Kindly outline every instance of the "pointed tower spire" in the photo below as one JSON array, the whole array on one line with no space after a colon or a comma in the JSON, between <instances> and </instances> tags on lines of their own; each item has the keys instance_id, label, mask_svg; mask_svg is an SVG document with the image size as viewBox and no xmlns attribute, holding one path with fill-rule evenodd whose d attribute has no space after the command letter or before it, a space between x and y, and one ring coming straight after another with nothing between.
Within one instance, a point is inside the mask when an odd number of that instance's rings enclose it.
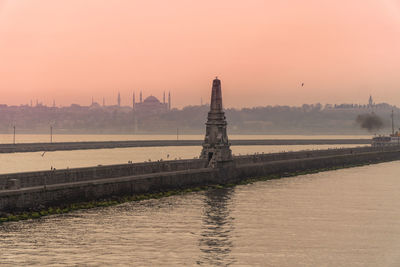
<instances>
[{"instance_id":1,"label":"pointed tower spire","mask_svg":"<svg viewBox=\"0 0 400 267\"><path fill-rule=\"evenodd\" d=\"M212 92L211 99L211 103L210 108L211 106L211 111L218 112L223 112L222 109L223 109L222 104L222 100L221 85L220 80L216 77L213 82Z\"/></svg>"},{"instance_id":2,"label":"pointed tower spire","mask_svg":"<svg viewBox=\"0 0 400 267\"><path fill-rule=\"evenodd\" d=\"M132 109L136 108L135 107L135 92L133 92L132 101Z\"/></svg>"},{"instance_id":3,"label":"pointed tower spire","mask_svg":"<svg viewBox=\"0 0 400 267\"><path fill-rule=\"evenodd\" d=\"M163 95L163 104L167 103L166 102L166 95L164 90Z\"/></svg>"},{"instance_id":4,"label":"pointed tower spire","mask_svg":"<svg viewBox=\"0 0 400 267\"><path fill-rule=\"evenodd\" d=\"M117 103L120 108L121 105L121 99L120 92L118 92L118 94Z\"/></svg>"},{"instance_id":5,"label":"pointed tower spire","mask_svg":"<svg viewBox=\"0 0 400 267\"><path fill-rule=\"evenodd\" d=\"M228 140L227 131L227 124L225 116L223 109L222 100L221 84L220 80L216 77L213 81L211 97L211 101L210 110L208 114L208 119L206 125L206 133L200 158L207 159L209 167L215 167L220 166L232 161L232 153L230 148L230 144Z\"/></svg>"},{"instance_id":6,"label":"pointed tower spire","mask_svg":"<svg viewBox=\"0 0 400 267\"><path fill-rule=\"evenodd\" d=\"M171 110L171 94L169 90L168 97L168 110Z\"/></svg>"},{"instance_id":7,"label":"pointed tower spire","mask_svg":"<svg viewBox=\"0 0 400 267\"><path fill-rule=\"evenodd\" d=\"M103 96L103 107L105 107L105 98Z\"/></svg>"}]
</instances>

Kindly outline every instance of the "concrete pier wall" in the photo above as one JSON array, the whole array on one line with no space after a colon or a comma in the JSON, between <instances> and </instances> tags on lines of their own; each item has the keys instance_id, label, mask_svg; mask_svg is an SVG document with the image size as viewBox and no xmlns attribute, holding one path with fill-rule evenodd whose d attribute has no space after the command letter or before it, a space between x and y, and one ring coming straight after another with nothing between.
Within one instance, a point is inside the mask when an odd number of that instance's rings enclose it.
<instances>
[{"instance_id":1,"label":"concrete pier wall","mask_svg":"<svg viewBox=\"0 0 400 267\"><path fill-rule=\"evenodd\" d=\"M131 147L152 147L175 146L201 146L203 142L202 140L140 140L136 141L104 141L82 142L65 142L43 143L28 143L6 144L0 144L0 153L32 152L45 151L79 150L92 149L126 148ZM230 142L232 146L261 145L323 145L346 144L357 144L362 145L371 144L371 139L291 139L268 139L264 140L231 140Z\"/></svg>"},{"instance_id":2,"label":"concrete pier wall","mask_svg":"<svg viewBox=\"0 0 400 267\"><path fill-rule=\"evenodd\" d=\"M364 153L374 151L385 151L398 150L394 147L386 147L380 150L378 148L374 148L369 146L370 147L363 147L345 148L337 149L315 150L288 152L273 153L263 154L259 154L240 156L236 156L235 159L236 164L239 165L254 163L279 160L294 159L306 158L315 157L337 155L351 154Z\"/></svg>"},{"instance_id":3,"label":"concrete pier wall","mask_svg":"<svg viewBox=\"0 0 400 267\"><path fill-rule=\"evenodd\" d=\"M389 161L400 160L400 148L397 150L381 152L383 151L373 151L364 153L352 154L333 155L316 157L291 159L266 162L261 162L236 166L236 172L239 177L259 177L276 174L280 174L305 171L308 170L315 170L335 167L348 166L360 164L371 164L380 162Z\"/></svg>"},{"instance_id":4,"label":"concrete pier wall","mask_svg":"<svg viewBox=\"0 0 400 267\"><path fill-rule=\"evenodd\" d=\"M32 187L15 190L0 191L0 211L14 211L61 205L76 202L93 200L115 196L138 194L183 187L190 185L198 185L211 182L219 176L215 175L218 171L210 169L199 169L192 170L153 174L104 179L51 185L46 187L42 186Z\"/></svg>"},{"instance_id":5,"label":"concrete pier wall","mask_svg":"<svg viewBox=\"0 0 400 267\"><path fill-rule=\"evenodd\" d=\"M140 194L210 184L218 184L235 183L247 178L258 177L274 174L282 174L300 171L312 170L356 164L374 163L384 161L400 160L400 147L391 147L393 148L340 150L335 153L331 150L295 152L289 153L276 153L274 158L262 159L261 155L242 157L229 167L216 169L200 167L204 162L197 160L190 160L186 163L176 162L175 166L176 170L153 172L148 171L141 174L135 173L123 176L117 176L112 172L119 169L114 166L108 167L104 166L113 177L107 177L105 170L104 177L90 178L90 172L86 174L86 179L79 180L62 183L42 184L30 181L21 182L21 189L0 190L0 211L12 211L32 209L61 205L74 202L93 200L115 196ZM81 169L74 170L76 177L84 176L80 171ZM183 169L184 164L196 167L192 169ZM153 165L150 170L163 169ZM21 175L20 180L24 179L22 174L15 174L12 179L15 179L15 175ZM154 164L165 164L166 162L159 163ZM32 184L40 184L35 186Z\"/></svg>"},{"instance_id":6,"label":"concrete pier wall","mask_svg":"<svg viewBox=\"0 0 400 267\"><path fill-rule=\"evenodd\" d=\"M204 168L207 164L206 160L194 159L190 160L181 160L165 161L138 163L102 166L68 169L44 171L30 172L0 175L0 190L7 189L7 185L9 180L17 179L21 188L55 184L76 182L109 178L156 173L186 170L193 169Z\"/></svg>"},{"instance_id":7,"label":"concrete pier wall","mask_svg":"<svg viewBox=\"0 0 400 267\"><path fill-rule=\"evenodd\" d=\"M126 164L69 169L42 171L0 175L0 190L7 189L8 180L18 180L19 187L32 187L36 186L75 182L135 175L176 171L203 168L207 166L206 160L196 159L191 159L187 160L179 160ZM360 148L342 149L312 150L308 151L288 152L239 156L234 157L235 165L239 165L263 162L292 159L337 155L356 153L363 153L377 150L377 148L367 147L358 147ZM386 148L388 151L390 148Z\"/></svg>"}]
</instances>

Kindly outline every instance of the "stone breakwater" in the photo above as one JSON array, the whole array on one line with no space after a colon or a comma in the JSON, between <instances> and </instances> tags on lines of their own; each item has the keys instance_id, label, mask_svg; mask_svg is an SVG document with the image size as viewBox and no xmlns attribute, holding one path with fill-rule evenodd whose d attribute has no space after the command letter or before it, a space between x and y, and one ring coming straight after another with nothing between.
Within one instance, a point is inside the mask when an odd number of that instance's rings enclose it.
<instances>
[{"instance_id":1,"label":"stone breakwater","mask_svg":"<svg viewBox=\"0 0 400 267\"><path fill-rule=\"evenodd\" d=\"M0 144L0 153L32 152L45 151L58 151L75 150L98 149L120 148L137 147L150 147L173 146L201 146L203 140L141 140L137 141L109 141L87 142L66 142L44 143L28 143L6 144ZM291 139L265 139L263 140L231 140L230 142L232 146L259 145L324 145L347 144L371 144L371 139Z\"/></svg>"},{"instance_id":2,"label":"stone breakwater","mask_svg":"<svg viewBox=\"0 0 400 267\"><path fill-rule=\"evenodd\" d=\"M358 148L335 149L250 155L246 156L234 157L233 162L222 168L207 168L207 161L199 159L140 163L48 171L0 175L0 212L14 212L60 206L72 203L102 199L121 196L128 196L194 187L215 184L239 183L245 179L290 173L309 171L396 160L400 160L400 147L373 148L369 147L360 147Z\"/></svg>"}]
</instances>

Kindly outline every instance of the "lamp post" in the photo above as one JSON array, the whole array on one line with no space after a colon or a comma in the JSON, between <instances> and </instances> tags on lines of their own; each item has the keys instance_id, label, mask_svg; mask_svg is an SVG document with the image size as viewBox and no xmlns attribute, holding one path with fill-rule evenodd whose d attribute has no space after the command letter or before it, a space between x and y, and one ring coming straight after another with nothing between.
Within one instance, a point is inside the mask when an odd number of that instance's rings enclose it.
<instances>
[{"instance_id":1,"label":"lamp post","mask_svg":"<svg viewBox=\"0 0 400 267\"><path fill-rule=\"evenodd\" d=\"M54 126L50 125L50 143L54 142L53 141L53 127Z\"/></svg>"},{"instance_id":2,"label":"lamp post","mask_svg":"<svg viewBox=\"0 0 400 267\"><path fill-rule=\"evenodd\" d=\"M16 127L17 126L13 125L13 142L14 146L16 142Z\"/></svg>"}]
</instances>

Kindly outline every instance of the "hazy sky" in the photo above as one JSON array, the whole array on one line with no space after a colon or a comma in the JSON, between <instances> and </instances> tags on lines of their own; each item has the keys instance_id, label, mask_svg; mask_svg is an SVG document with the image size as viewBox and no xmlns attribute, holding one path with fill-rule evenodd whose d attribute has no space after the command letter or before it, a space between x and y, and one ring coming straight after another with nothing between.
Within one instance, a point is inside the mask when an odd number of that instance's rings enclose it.
<instances>
[{"instance_id":1,"label":"hazy sky","mask_svg":"<svg viewBox=\"0 0 400 267\"><path fill-rule=\"evenodd\" d=\"M259 106L280 104L297 105L304 103L329 103L342 102L366 103L371 92L377 102L386 101L400 106L400 0L212 0L148 0L144 1L128 0L0 0L0 103L15 104L25 104L36 99L50 105L55 98L57 105L67 105L71 103L90 104L92 95L99 103L105 96L107 104L115 104L120 90L123 104L130 104L133 91L143 90L144 96L152 94L161 99L163 90L171 90L174 106L180 107L187 104L199 104L201 96L208 103L212 79L217 75L222 81L225 107Z\"/></svg>"}]
</instances>

